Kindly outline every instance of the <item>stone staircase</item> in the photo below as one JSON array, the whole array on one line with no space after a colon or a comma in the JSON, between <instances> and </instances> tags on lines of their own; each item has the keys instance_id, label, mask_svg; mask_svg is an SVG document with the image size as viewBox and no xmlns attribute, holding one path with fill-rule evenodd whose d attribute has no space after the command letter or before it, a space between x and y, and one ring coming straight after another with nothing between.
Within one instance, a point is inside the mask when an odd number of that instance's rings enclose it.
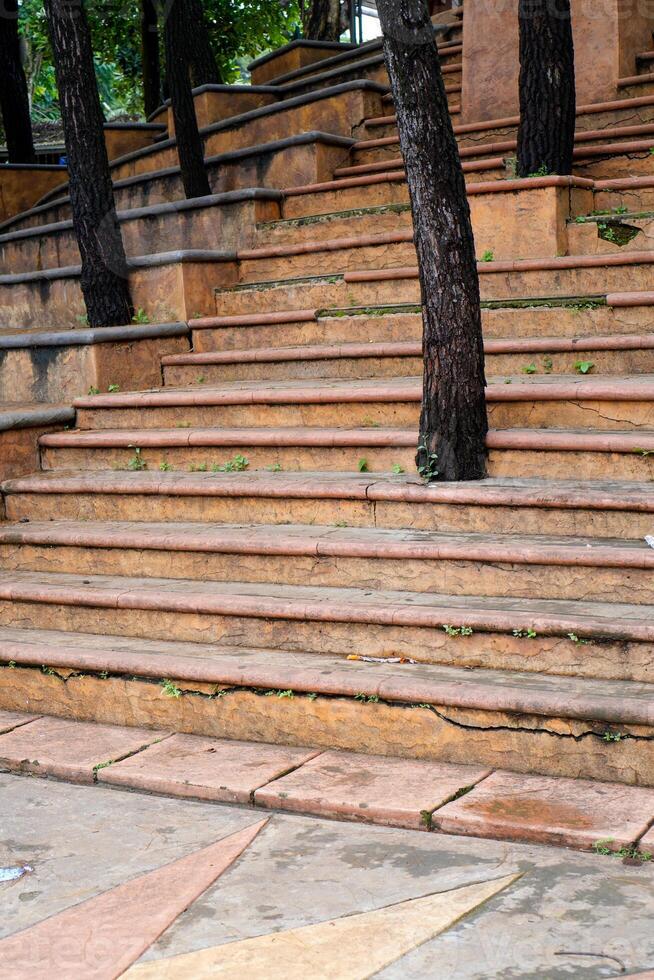
<instances>
[{"instance_id":1,"label":"stone staircase","mask_svg":"<svg viewBox=\"0 0 654 980\"><path fill-rule=\"evenodd\" d=\"M406 183L378 44L300 65L297 46L253 68L254 92L233 91L233 114L224 86L199 91L213 197L183 202L172 137L114 161L113 168L136 305L150 321L109 335L79 329L78 258L65 186L3 225L0 241L0 395L10 404L29 378L34 402L74 401L75 426L40 435L37 467L4 483L5 522L0 525L0 708L259 742L328 748L654 787L654 551L644 539L654 531L654 247L654 99L645 73L622 100L579 107L575 177L513 178L517 118L459 125L461 28L454 14L439 39L468 186L478 251L489 384L489 479L481 483L424 485L415 472L421 365L419 290Z\"/></svg>"}]
</instances>

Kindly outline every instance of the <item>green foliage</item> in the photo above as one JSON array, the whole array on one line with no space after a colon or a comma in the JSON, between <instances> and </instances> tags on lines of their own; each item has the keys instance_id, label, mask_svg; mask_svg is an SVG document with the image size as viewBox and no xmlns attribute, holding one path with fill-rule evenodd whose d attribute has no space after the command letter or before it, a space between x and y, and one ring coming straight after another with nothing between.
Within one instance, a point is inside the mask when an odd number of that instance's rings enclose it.
<instances>
[{"instance_id":1,"label":"green foliage","mask_svg":"<svg viewBox=\"0 0 654 980\"><path fill-rule=\"evenodd\" d=\"M85 5L92 33L100 98L106 119L120 115L139 116L142 112L140 22L140 0L86 0ZM247 80L246 64L262 53L285 44L294 34L299 22L297 0L250 0L246 5L240 0L203 0L204 11L217 61L225 83ZM26 47L26 71L33 102L33 114L36 121L56 120L59 116L55 75L42 0L21 0L20 27ZM164 0L155 0L160 9L165 10Z\"/></svg>"},{"instance_id":2,"label":"green foliage","mask_svg":"<svg viewBox=\"0 0 654 980\"><path fill-rule=\"evenodd\" d=\"M594 363L589 361L577 361L574 366L576 372L580 374L585 375L591 372L594 366Z\"/></svg>"},{"instance_id":3,"label":"green foliage","mask_svg":"<svg viewBox=\"0 0 654 980\"><path fill-rule=\"evenodd\" d=\"M211 470L213 472L240 472L246 470L249 465L249 460L241 454L236 454L232 459L225 462L226 463L212 465Z\"/></svg>"}]
</instances>

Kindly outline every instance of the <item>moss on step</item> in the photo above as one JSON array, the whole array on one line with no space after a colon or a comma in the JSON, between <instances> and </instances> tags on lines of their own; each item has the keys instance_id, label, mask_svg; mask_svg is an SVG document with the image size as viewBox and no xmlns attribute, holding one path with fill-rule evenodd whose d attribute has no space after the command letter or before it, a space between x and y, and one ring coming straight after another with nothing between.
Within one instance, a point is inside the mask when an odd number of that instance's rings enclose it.
<instances>
[{"instance_id":1,"label":"moss on step","mask_svg":"<svg viewBox=\"0 0 654 980\"><path fill-rule=\"evenodd\" d=\"M409 212L411 208L409 203L391 203L389 204L315 214L260 223L257 227L262 230L280 228L297 228L324 223L335 220L362 217L380 214L399 214Z\"/></svg>"}]
</instances>

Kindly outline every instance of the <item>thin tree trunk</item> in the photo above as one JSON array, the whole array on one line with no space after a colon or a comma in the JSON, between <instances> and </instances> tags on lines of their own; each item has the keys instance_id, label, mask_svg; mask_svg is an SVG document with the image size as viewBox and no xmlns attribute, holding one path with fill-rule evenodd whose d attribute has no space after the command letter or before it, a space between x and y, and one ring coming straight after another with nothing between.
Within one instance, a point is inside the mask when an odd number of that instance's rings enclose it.
<instances>
[{"instance_id":1,"label":"thin tree trunk","mask_svg":"<svg viewBox=\"0 0 654 980\"><path fill-rule=\"evenodd\" d=\"M377 0L384 40L384 50L395 106L401 148L404 158L411 201L422 296L424 375L417 467L427 480L471 480L485 477L487 421L479 284L473 236L464 178L452 125L432 27L426 0Z\"/></svg>"},{"instance_id":2,"label":"thin tree trunk","mask_svg":"<svg viewBox=\"0 0 654 980\"><path fill-rule=\"evenodd\" d=\"M204 145L198 129L189 69L189 54L194 37L194 20L189 15L189 0L173 0L168 11L164 32L166 59L166 68L174 119L178 154L184 191L188 199L212 194L204 162Z\"/></svg>"},{"instance_id":3,"label":"thin tree trunk","mask_svg":"<svg viewBox=\"0 0 654 980\"><path fill-rule=\"evenodd\" d=\"M161 80L159 46L158 20L157 9L153 0L141 0L141 39L142 73L144 110L146 118L153 114L161 104Z\"/></svg>"},{"instance_id":4,"label":"thin tree trunk","mask_svg":"<svg viewBox=\"0 0 654 980\"><path fill-rule=\"evenodd\" d=\"M20 47L18 29L18 0L4 0L0 9L0 106L7 143L9 163L33 163L36 159L34 150L27 84L20 56Z\"/></svg>"},{"instance_id":5,"label":"thin tree trunk","mask_svg":"<svg viewBox=\"0 0 654 980\"><path fill-rule=\"evenodd\" d=\"M207 84L224 84L224 79L218 65L211 45L209 32L203 8L202 0L187 0L188 36L188 53L193 87L197 87Z\"/></svg>"},{"instance_id":6,"label":"thin tree trunk","mask_svg":"<svg viewBox=\"0 0 654 980\"><path fill-rule=\"evenodd\" d=\"M341 34L341 8L340 0L304 0L301 6L303 33L304 39L327 41L338 41Z\"/></svg>"},{"instance_id":7,"label":"thin tree trunk","mask_svg":"<svg viewBox=\"0 0 654 980\"><path fill-rule=\"evenodd\" d=\"M518 135L518 175L522 177L549 174L567 175L572 173L576 112L574 49L570 7L570 0L519 0L520 56L520 123Z\"/></svg>"},{"instance_id":8,"label":"thin tree trunk","mask_svg":"<svg viewBox=\"0 0 654 980\"><path fill-rule=\"evenodd\" d=\"M74 226L82 261L81 286L87 309L89 325L96 327L125 324L130 321L132 313L124 248L118 223L103 128L103 121L94 67L90 33L83 2L73 5L67 0L44 0L54 60L69 170L69 188Z\"/></svg>"}]
</instances>

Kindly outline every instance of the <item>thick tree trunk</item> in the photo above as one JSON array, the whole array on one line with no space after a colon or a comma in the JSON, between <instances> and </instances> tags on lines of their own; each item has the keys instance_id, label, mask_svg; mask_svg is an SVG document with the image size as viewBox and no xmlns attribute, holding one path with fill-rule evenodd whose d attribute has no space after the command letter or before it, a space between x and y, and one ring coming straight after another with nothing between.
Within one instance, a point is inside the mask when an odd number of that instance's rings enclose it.
<instances>
[{"instance_id":1,"label":"thick tree trunk","mask_svg":"<svg viewBox=\"0 0 654 980\"><path fill-rule=\"evenodd\" d=\"M419 447L417 457L418 470L427 480L474 480L485 477L487 421L479 284L473 236L464 178L453 130L432 27L426 0L377 0L384 40L384 51L393 94L401 148L405 162L411 202L422 293L424 374Z\"/></svg>"},{"instance_id":2,"label":"thick tree trunk","mask_svg":"<svg viewBox=\"0 0 654 980\"><path fill-rule=\"evenodd\" d=\"M341 34L341 5L340 0L303 0L301 7L303 33L304 39L328 41L338 41Z\"/></svg>"},{"instance_id":3,"label":"thick tree trunk","mask_svg":"<svg viewBox=\"0 0 654 980\"><path fill-rule=\"evenodd\" d=\"M204 13L202 0L187 0L188 34L188 54L190 66L192 83L195 88L207 84L222 84L224 79L218 65L211 45L209 33Z\"/></svg>"},{"instance_id":4,"label":"thick tree trunk","mask_svg":"<svg viewBox=\"0 0 654 980\"><path fill-rule=\"evenodd\" d=\"M20 49L18 29L18 0L4 0L0 6L0 112L2 116L7 143L9 163L33 163L35 159L27 84L20 56Z\"/></svg>"},{"instance_id":5,"label":"thick tree trunk","mask_svg":"<svg viewBox=\"0 0 654 980\"><path fill-rule=\"evenodd\" d=\"M153 114L161 104L162 98L159 47L158 16L154 0L141 0L141 37L142 75L144 110L146 118Z\"/></svg>"},{"instance_id":6,"label":"thick tree trunk","mask_svg":"<svg viewBox=\"0 0 654 980\"><path fill-rule=\"evenodd\" d=\"M193 18L189 16L188 0L173 0L169 9L164 32L166 59L166 68L174 119L178 154L184 190L187 198L203 197L211 192L204 162L204 146L198 127L189 71L189 54L194 35Z\"/></svg>"},{"instance_id":7,"label":"thick tree trunk","mask_svg":"<svg viewBox=\"0 0 654 980\"><path fill-rule=\"evenodd\" d=\"M103 129L103 122L94 68L90 33L83 3L73 5L67 0L44 0L54 59L69 170L69 188L74 226L82 261L81 285L87 309L89 325L97 327L129 323L132 313L127 275L127 264L117 217Z\"/></svg>"},{"instance_id":8,"label":"thick tree trunk","mask_svg":"<svg viewBox=\"0 0 654 980\"><path fill-rule=\"evenodd\" d=\"M572 173L576 109L574 50L570 6L570 0L519 0L520 56L520 109L521 119L518 136L518 175L522 177L550 174L567 175Z\"/></svg>"}]
</instances>

